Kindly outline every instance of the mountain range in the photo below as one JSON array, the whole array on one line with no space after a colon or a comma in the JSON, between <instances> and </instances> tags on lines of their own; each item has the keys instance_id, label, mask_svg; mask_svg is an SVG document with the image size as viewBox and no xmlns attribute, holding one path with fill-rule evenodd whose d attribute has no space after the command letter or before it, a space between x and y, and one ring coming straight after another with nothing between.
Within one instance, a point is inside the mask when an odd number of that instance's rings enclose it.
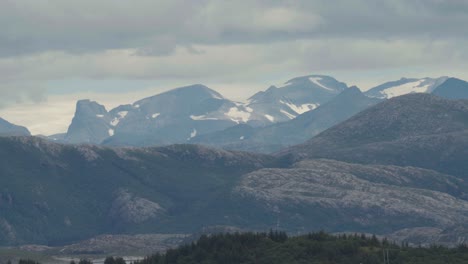
<instances>
[{"instance_id":1,"label":"mountain range","mask_svg":"<svg viewBox=\"0 0 468 264\"><path fill-rule=\"evenodd\" d=\"M274 152L286 147L302 143L326 129L345 120L357 113L381 101L381 99L367 97L356 87L352 87L345 90L326 103L314 110L306 112L289 121L276 123L265 127L251 127L247 125L240 125L223 130L195 137L188 142L192 143L215 146L223 148L248 151L269 153Z\"/></svg>"},{"instance_id":2,"label":"mountain range","mask_svg":"<svg viewBox=\"0 0 468 264\"><path fill-rule=\"evenodd\" d=\"M227 99L217 92L203 85L193 85L179 88L157 95L143 99L128 105L122 105L108 111L99 103L88 100L77 101L76 112L66 135L52 137L66 143L82 143L101 144L111 146L158 146L179 143L192 143L209 145L228 149L254 151L267 153L277 151L285 147L301 143L328 128L381 101L399 95L411 93L435 93L440 96L453 99L468 98L468 83L458 79L445 77L435 78L409 79L405 78L377 86L364 93L355 87L350 87L329 76L311 75L291 79L279 88L273 86L252 96L245 103L235 102ZM293 129L297 133L289 133Z\"/></svg>"},{"instance_id":3,"label":"mountain range","mask_svg":"<svg viewBox=\"0 0 468 264\"><path fill-rule=\"evenodd\" d=\"M130 105L123 105L109 111L96 102L85 100L78 101L74 118L63 140L68 143L91 143L95 144L136 146L163 145L186 142L198 135L219 131L240 124L247 124L253 127L260 127L273 123L290 120L303 113L322 105L347 88L346 84L338 82L333 78L325 76L311 75L290 80L281 88L271 87L250 97L246 103L241 103L228 100L214 90L202 85L193 85L179 88L154 96L137 101Z\"/></svg>"},{"instance_id":4,"label":"mountain range","mask_svg":"<svg viewBox=\"0 0 468 264\"><path fill-rule=\"evenodd\" d=\"M292 85L309 82L314 84L307 89L324 89L328 95L315 102L319 106L287 121L264 125L259 117L268 109L269 113L282 113L278 108L254 105L261 96L242 104L225 99L218 93L202 85L184 87L107 111L105 107L89 100L78 101L75 116L67 134L62 137L65 143L87 142L91 144L66 144L48 139L28 136L28 131L5 122L5 127L15 131L0 139L0 245L30 244L60 245L104 234L193 233L208 227L222 227L246 230L265 230L275 228L296 233L322 229L332 232L368 232L391 237L396 240L428 243L439 241L452 245L468 240L468 230L465 224L468 219L468 100L456 99L464 96L466 82L450 77L429 93L412 93L387 99L368 96L356 87L344 87L337 81L334 93L314 83L331 86L323 76L308 76L292 80L284 88L272 88L268 96L282 98L271 103L291 107L284 103L290 85L296 93L303 90ZM226 148L250 150L245 152L188 144L152 147L146 145L170 144L174 141L203 144ZM297 106L306 104L299 96L288 101ZM252 153L261 151L275 154Z\"/></svg>"},{"instance_id":5,"label":"mountain range","mask_svg":"<svg viewBox=\"0 0 468 264\"><path fill-rule=\"evenodd\" d=\"M54 245L85 239L102 234L173 233L193 233L210 226L223 226L254 230L277 228L294 233L323 229L332 232L366 232L390 236L394 239L414 241L416 234L421 242L427 243L442 237L452 245L468 239L464 224L468 219L467 164L468 134L468 101L445 99L431 94L410 94L383 101L322 132L305 143L282 150L273 155L221 150L197 145L175 145L164 147L122 148L93 145L77 145L61 144L34 137L0 137L0 211L0 243L4 245L35 243ZM362 97L356 89L345 90Z\"/></svg>"}]
</instances>

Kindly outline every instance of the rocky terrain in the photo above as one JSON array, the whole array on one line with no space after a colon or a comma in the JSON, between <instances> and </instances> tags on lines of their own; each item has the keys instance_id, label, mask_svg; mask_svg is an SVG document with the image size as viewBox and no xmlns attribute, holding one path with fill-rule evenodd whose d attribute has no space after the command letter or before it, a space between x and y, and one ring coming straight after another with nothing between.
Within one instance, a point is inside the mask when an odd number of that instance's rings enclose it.
<instances>
[{"instance_id":1,"label":"rocky terrain","mask_svg":"<svg viewBox=\"0 0 468 264\"><path fill-rule=\"evenodd\" d=\"M244 198L252 200L262 205L265 209L275 213L279 219L289 219L281 221L285 228L298 228L298 230L322 229L343 231L360 230L383 233L397 230L405 227L434 226L442 228L462 223L468 218L468 203L466 199L466 183L452 176L445 175L432 171L411 167L384 166L347 164L341 162L326 160L313 160L299 162L293 168L283 169L264 169L245 175L235 192ZM322 220L326 215L333 215L328 222ZM423 186L430 182L432 186ZM287 218L293 214L292 220Z\"/></svg>"},{"instance_id":2,"label":"rocky terrain","mask_svg":"<svg viewBox=\"0 0 468 264\"><path fill-rule=\"evenodd\" d=\"M219 150L199 146L175 145L170 147L137 149L133 148L116 149L87 145L63 145L32 137L0 137L0 187L0 244L15 244L34 243L54 245L83 239L104 233L174 233L177 229L184 233L196 231L205 226L221 224L227 212L234 208L225 206L229 199L226 195L240 175L264 167L275 167L278 163L275 158L269 156Z\"/></svg>"}]
</instances>

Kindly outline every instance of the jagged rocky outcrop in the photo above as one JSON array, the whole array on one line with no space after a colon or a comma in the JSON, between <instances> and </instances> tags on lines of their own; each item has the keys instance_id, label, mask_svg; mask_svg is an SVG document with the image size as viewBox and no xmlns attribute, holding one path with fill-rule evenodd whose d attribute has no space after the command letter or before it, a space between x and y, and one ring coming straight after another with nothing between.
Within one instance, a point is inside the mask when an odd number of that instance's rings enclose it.
<instances>
[{"instance_id":1,"label":"jagged rocky outcrop","mask_svg":"<svg viewBox=\"0 0 468 264\"><path fill-rule=\"evenodd\" d=\"M86 100L81 100L77 102L75 114L66 134L64 140L69 143L92 143L99 144L105 139L112 135L111 124L111 117L104 106L94 101Z\"/></svg>"}]
</instances>

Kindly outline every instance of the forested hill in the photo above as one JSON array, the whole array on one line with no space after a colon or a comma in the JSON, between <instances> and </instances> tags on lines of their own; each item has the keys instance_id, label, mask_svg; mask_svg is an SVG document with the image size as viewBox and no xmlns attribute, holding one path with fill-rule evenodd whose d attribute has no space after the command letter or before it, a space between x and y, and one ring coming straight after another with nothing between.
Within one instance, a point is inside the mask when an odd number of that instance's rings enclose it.
<instances>
[{"instance_id":1,"label":"forested hill","mask_svg":"<svg viewBox=\"0 0 468 264\"><path fill-rule=\"evenodd\" d=\"M386 240L380 241L375 236L369 237L362 235L344 235L336 236L321 232L295 237L288 237L286 233L278 232L265 233L221 234L209 236L202 236L197 242L167 251L164 255L157 254L135 263L136 264L150 264L169 263L173 264L194 263L214 263L231 264L246 263L284 264L304 263L319 264L325 263L348 264L352 263L373 264L389 263L396 264L468 263L468 247L461 245L452 249L436 246L428 248L412 247L390 243ZM388 253L387 262L384 262L384 251Z\"/></svg>"}]
</instances>

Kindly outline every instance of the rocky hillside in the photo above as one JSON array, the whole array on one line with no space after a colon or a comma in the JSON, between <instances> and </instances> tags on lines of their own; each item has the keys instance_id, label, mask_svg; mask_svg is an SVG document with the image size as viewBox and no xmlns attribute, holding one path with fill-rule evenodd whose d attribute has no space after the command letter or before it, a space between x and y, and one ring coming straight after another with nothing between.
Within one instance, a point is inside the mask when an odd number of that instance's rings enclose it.
<instances>
[{"instance_id":1,"label":"rocky hillside","mask_svg":"<svg viewBox=\"0 0 468 264\"><path fill-rule=\"evenodd\" d=\"M467 184L463 180L433 171L412 167L406 167L375 165L358 165L329 160L307 160L296 164L292 168L282 169L262 169L245 175L236 189L236 194L243 198L251 201L277 218L282 228L301 230L317 230L322 229L338 231L348 231L357 230L382 234L405 228L427 226L442 228L463 223L468 218Z\"/></svg>"},{"instance_id":2,"label":"rocky hillside","mask_svg":"<svg viewBox=\"0 0 468 264\"><path fill-rule=\"evenodd\" d=\"M323 132L305 143L281 152L280 155L290 155L293 159L316 158L325 158L369 164L390 164L406 166L413 166L432 169L462 177L468 177L466 173L468 164L466 157L468 153L468 101L460 100L449 100L427 94L410 94L386 101L360 113L344 122Z\"/></svg>"},{"instance_id":3,"label":"rocky hillside","mask_svg":"<svg viewBox=\"0 0 468 264\"><path fill-rule=\"evenodd\" d=\"M259 168L277 166L275 159L268 156L236 152L231 152L196 146L178 145L163 148L123 149L112 149L95 146L54 144L42 139L31 137L5 137L0 139L0 234L0 244L42 243L50 245L88 238L99 234L135 232L142 233L167 233L177 229L186 233L198 230L204 226L216 225L224 221L228 211L236 208L226 207L229 191L241 175Z\"/></svg>"}]
</instances>

